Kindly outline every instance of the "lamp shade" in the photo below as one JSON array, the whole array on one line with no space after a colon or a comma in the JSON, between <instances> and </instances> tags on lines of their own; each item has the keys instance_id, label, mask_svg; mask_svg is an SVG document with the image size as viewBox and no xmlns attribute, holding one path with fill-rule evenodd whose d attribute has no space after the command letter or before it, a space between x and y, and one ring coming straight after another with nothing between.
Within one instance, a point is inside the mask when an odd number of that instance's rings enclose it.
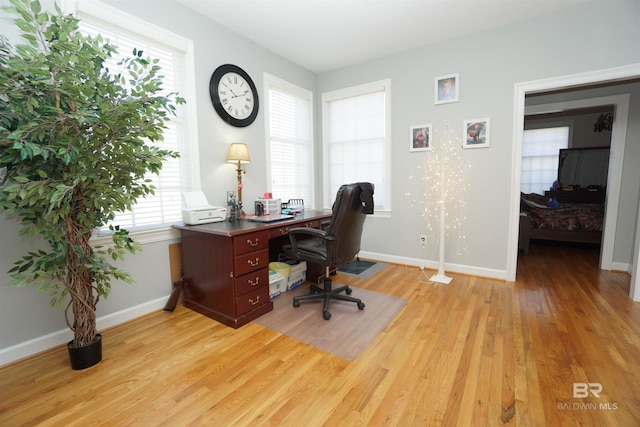
<instances>
[{"instance_id":1,"label":"lamp shade","mask_svg":"<svg viewBox=\"0 0 640 427\"><path fill-rule=\"evenodd\" d=\"M232 163L238 163L236 162L245 163L250 163L251 161L247 145L243 143L232 143L229 148L228 154L225 162Z\"/></svg>"}]
</instances>

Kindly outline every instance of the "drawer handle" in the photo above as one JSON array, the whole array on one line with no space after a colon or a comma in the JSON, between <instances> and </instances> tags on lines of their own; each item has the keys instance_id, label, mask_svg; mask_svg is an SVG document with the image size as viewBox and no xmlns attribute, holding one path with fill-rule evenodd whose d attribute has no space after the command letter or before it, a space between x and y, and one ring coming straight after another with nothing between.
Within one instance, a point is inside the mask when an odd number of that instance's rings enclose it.
<instances>
[{"instance_id":1,"label":"drawer handle","mask_svg":"<svg viewBox=\"0 0 640 427\"><path fill-rule=\"evenodd\" d=\"M258 265L259 263L259 257L257 257L255 261L255 263L250 260L247 260L247 262L250 266L254 267Z\"/></svg>"},{"instance_id":2,"label":"drawer handle","mask_svg":"<svg viewBox=\"0 0 640 427\"><path fill-rule=\"evenodd\" d=\"M246 240L247 244L248 244L253 247L257 246L259 242L259 238L257 238L256 237L255 242L253 242L249 239Z\"/></svg>"},{"instance_id":3,"label":"drawer handle","mask_svg":"<svg viewBox=\"0 0 640 427\"><path fill-rule=\"evenodd\" d=\"M284 235L288 233L288 228L280 228L280 231L281 235Z\"/></svg>"},{"instance_id":4,"label":"drawer handle","mask_svg":"<svg viewBox=\"0 0 640 427\"><path fill-rule=\"evenodd\" d=\"M252 299L248 299L248 302L252 305L257 305L259 302L259 298L260 300L259 295L258 297L257 295L255 303Z\"/></svg>"},{"instance_id":5,"label":"drawer handle","mask_svg":"<svg viewBox=\"0 0 640 427\"><path fill-rule=\"evenodd\" d=\"M308 228L310 228L314 226L314 223L312 222L307 222L306 224L305 222L305 227Z\"/></svg>"},{"instance_id":6,"label":"drawer handle","mask_svg":"<svg viewBox=\"0 0 640 427\"><path fill-rule=\"evenodd\" d=\"M256 281L254 283L252 280L248 279L248 283L249 283L251 287L256 286L259 284L259 277L256 277Z\"/></svg>"}]
</instances>

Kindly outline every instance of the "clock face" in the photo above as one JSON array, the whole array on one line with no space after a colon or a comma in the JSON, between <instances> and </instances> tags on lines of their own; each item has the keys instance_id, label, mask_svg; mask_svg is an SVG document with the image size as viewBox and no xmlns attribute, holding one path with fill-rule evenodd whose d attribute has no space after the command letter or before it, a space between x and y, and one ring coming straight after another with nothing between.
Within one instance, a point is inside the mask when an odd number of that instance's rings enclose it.
<instances>
[{"instance_id":1,"label":"clock face","mask_svg":"<svg viewBox=\"0 0 640 427\"><path fill-rule=\"evenodd\" d=\"M223 76L218 84L218 95L221 103L229 115L237 119L246 119L251 113L253 109L254 99L253 94L249 85L245 79L240 75L234 72L229 72Z\"/></svg>"},{"instance_id":2,"label":"clock face","mask_svg":"<svg viewBox=\"0 0 640 427\"><path fill-rule=\"evenodd\" d=\"M258 98L256 88L248 74L238 67L230 64L219 66L213 74L210 83L210 94L214 108L221 118L231 125L239 127L247 126L253 122L257 116L258 110Z\"/></svg>"}]
</instances>

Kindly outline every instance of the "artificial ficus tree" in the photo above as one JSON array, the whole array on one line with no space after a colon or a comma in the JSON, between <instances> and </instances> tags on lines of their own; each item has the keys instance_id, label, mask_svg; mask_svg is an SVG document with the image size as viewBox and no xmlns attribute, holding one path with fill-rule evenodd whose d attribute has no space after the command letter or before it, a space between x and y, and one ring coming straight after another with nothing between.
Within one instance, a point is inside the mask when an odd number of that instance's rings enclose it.
<instances>
[{"instance_id":1,"label":"artificial ficus tree","mask_svg":"<svg viewBox=\"0 0 640 427\"><path fill-rule=\"evenodd\" d=\"M0 37L0 212L21 222L21 235L41 238L47 248L32 251L19 258L10 272L10 285L20 286L33 285L50 293L52 305L66 303L65 317L74 334L73 346L82 347L92 343L97 335L95 310L98 300L109 295L112 279L132 283L130 275L110 263L141 249L126 230L111 225L113 244L105 247L93 247L89 240L96 229L107 226L117 213L131 208L138 198L151 194L154 190L147 175L160 172L165 159L178 156L175 152L161 149L154 143L162 140L166 122L184 100L174 94L163 91L158 61L147 58L138 50L120 60L117 69L107 69L106 62L118 54L117 49L101 36L93 37L79 32L79 20L72 15L64 14L56 3L54 12L44 11L38 0L11 0L9 11L15 15L15 24L21 31L22 43L14 46L4 36Z\"/></svg>"}]
</instances>

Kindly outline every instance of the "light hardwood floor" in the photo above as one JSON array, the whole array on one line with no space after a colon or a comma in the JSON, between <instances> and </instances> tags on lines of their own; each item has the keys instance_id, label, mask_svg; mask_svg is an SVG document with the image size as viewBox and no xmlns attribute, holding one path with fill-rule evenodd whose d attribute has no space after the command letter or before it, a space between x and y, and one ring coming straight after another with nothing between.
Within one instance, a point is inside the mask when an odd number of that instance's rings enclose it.
<instances>
[{"instance_id":1,"label":"light hardwood floor","mask_svg":"<svg viewBox=\"0 0 640 427\"><path fill-rule=\"evenodd\" d=\"M534 245L529 256L520 256L517 283L454 274L451 285L420 283L419 269L392 264L368 281L340 275L340 282L409 299L408 305L355 361L347 361L252 323L235 330L180 306L174 313L158 312L102 332L104 337L103 362L82 372L70 370L65 348L58 348L0 369L0 426L58 425L62 426L167 425L254 426L258 425L329 426L483 426L516 425L539 426L640 426L640 305L627 297L630 278L626 273L600 271L596 269L598 252L592 249L557 250L552 247ZM580 397L584 390L579 384L574 398L574 383L590 383L599 396ZM317 305L304 305L301 309L321 311Z\"/></svg>"}]
</instances>

